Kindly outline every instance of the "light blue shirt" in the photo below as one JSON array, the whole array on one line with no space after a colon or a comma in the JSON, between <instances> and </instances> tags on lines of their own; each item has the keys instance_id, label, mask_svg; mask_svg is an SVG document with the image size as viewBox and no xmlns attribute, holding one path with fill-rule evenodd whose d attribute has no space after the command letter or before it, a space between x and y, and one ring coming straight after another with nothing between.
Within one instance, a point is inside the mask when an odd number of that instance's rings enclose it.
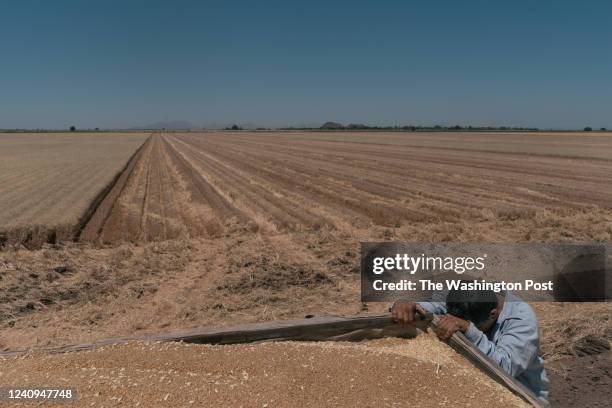
<instances>
[{"instance_id":1,"label":"light blue shirt","mask_svg":"<svg viewBox=\"0 0 612 408\"><path fill-rule=\"evenodd\" d=\"M480 331L475 325L471 323L465 335L478 349L497 363L503 370L526 386L540 399L548 404L548 389L549 381L544 368L544 361L540 356L539 327L536 315L528 304L510 293L506 293L506 298L503 309L496 322L489 332L489 336ZM445 302L419 302L428 312L436 314L447 314Z\"/></svg>"}]
</instances>

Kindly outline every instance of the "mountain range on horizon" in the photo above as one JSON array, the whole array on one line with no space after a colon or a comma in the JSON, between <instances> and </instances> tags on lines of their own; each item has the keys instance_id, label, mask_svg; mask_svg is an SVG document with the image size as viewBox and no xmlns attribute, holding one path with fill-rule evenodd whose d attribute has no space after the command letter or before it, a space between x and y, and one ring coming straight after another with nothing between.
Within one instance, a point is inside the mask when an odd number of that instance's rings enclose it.
<instances>
[{"instance_id":1,"label":"mountain range on horizon","mask_svg":"<svg viewBox=\"0 0 612 408\"><path fill-rule=\"evenodd\" d=\"M160 121L149 124L148 125L131 127L130 130L151 130L174 129L191 129L197 127L192 122L183 120L170 120L166 121Z\"/></svg>"}]
</instances>

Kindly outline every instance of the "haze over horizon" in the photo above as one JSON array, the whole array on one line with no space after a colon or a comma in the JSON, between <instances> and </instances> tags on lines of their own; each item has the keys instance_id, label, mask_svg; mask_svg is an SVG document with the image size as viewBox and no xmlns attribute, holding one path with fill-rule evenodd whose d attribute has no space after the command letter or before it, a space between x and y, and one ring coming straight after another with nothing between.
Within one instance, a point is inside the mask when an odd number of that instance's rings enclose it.
<instances>
[{"instance_id":1,"label":"haze over horizon","mask_svg":"<svg viewBox=\"0 0 612 408\"><path fill-rule=\"evenodd\" d=\"M312 2L184 1L108 1L97 4L60 0L53 2L35 1L7 2L0 5L0 129L21 128L131 128L163 121L185 121L201 127L220 127L233 123L265 127L312 125L330 121L376 125L406 125L515 126L559 129L612 128L612 55L610 51L612 4L602 1L589 2L587 7L570 1L493 3L485 1L388 2L358 1Z\"/></svg>"}]
</instances>

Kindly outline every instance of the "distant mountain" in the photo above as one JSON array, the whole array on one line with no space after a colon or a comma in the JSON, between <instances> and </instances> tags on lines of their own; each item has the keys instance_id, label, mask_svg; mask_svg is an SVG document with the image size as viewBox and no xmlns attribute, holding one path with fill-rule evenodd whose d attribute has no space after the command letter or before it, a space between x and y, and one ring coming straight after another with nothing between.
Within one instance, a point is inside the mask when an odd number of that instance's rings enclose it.
<instances>
[{"instance_id":1,"label":"distant mountain","mask_svg":"<svg viewBox=\"0 0 612 408\"><path fill-rule=\"evenodd\" d=\"M319 122L305 122L303 123L298 123L294 125L290 126L292 127L299 128L319 128L323 125Z\"/></svg>"},{"instance_id":2,"label":"distant mountain","mask_svg":"<svg viewBox=\"0 0 612 408\"><path fill-rule=\"evenodd\" d=\"M330 121L325 123L319 128L324 129L343 129L344 127L342 124L335 122Z\"/></svg>"},{"instance_id":3,"label":"distant mountain","mask_svg":"<svg viewBox=\"0 0 612 408\"><path fill-rule=\"evenodd\" d=\"M197 127L188 121L184 121L177 120L173 121L161 121L150 124L143 126L138 126L130 129L137 130L150 130L173 129L191 129Z\"/></svg>"}]
</instances>

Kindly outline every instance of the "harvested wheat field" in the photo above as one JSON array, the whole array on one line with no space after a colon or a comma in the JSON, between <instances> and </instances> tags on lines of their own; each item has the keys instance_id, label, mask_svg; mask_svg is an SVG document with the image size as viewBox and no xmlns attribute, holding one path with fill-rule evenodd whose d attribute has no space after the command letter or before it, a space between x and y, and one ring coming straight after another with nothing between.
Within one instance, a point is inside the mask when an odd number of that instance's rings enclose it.
<instances>
[{"instance_id":1,"label":"harvested wheat field","mask_svg":"<svg viewBox=\"0 0 612 408\"><path fill-rule=\"evenodd\" d=\"M75 406L155 406L174 407L197 406L267 407L324 406L353 407L387 406L412 407L488 407L492 406L523 407L527 405L463 360L450 349L426 334L411 340L379 340L356 344L287 342L224 346L193 345L177 343L131 343L75 353L48 355L33 354L3 360L1 373L4 386L18 385L22 386L54 382L55 386L77 388L78 397Z\"/></svg>"},{"instance_id":2,"label":"harvested wheat field","mask_svg":"<svg viewBox=\"0 0 612 408\"><path fill-rule=\"evenodd\" d=\"M133 153L148 135L135 133L123 134L96 133L60 134L22 134L0 134L0 246L13 243L36 247L45 242L72 239L79 222L83 221L89 208L96 198L122 169Z\"/></svg>"},{"instance_id":3,"label":"harvested wheat field","mask_svg":"<svg viewBox=\"0 0 612 408\"><path fill-rule=\"evenodd\" d=\"M156 133L147 138L128 163L129 154L124 148L125 169L110 186L75 243L64 242L27 252L11 245L0 251L1 347L7 349L94 341L103 338L225 324L329 314L354 314L364 310L377 311L384 306L359 303L359 240L519 242L523 241L568 242L612 240L611 138L605 134L520 134L274 132ZM123 136L100 134L102 142L113 137L125 144ZM55 180L57 190L74 188ZM596 306L609 313L607 303ZM64 135L56 137L76 138L80 135Z\"/></svg>"},{"instance_id":4,"label":"harvested wheat field","mask_svg":"<svg viewBox=\"0 0 612 408\"><path fill-rule=\"evenodd\" d=\"M591 225L579 237L572 231L558 231L566 237L604 240L610 238L610 207L612 192L609 177L612 172L611 136L586 136L547 134L527 135L494 134L472 135L418 134L220 133L156 135L149 138L129 168L129 174L85 228L80 239L105 243L150 241L189 236L216 236L239 229L261 229L264 233L314 231L324 229L346 231L384 227L396 235L415 227L481 222L534 221L540 224L556 223L558 218L569 218L577 224L597 215L604 223ZM491 239L501 239L505 234L491 231ZM522 239L530 239L531 231L523 231ZM435 238L456 239L450 235Z\"/></svg>"},{"instance_id":5,"label":"harvested wheat field","mask_svg":"<svg viewBox=\"0 0 612 408\"><path fill-rule=\"evenodd\" d=\"M386 305L359 302L359 241L552 242L612 241L612 137L607 134L520 133L242 132L127 134L126 138L103 133L90 145L115 152L102 158L78 144L64 143L65 154L51 141L53 157L72 157L80 164L64 175L44 176L57 166L44 164L45 153L32 153L31 171L20 165L16 151L8 156L23 179L29 170L47 180L41 185L28 181L34 187L9 190L10 202L0 194L0 210L11 213L13 206L40 209L33 214L77 217L92 210L73 240L54 240L35 250L24 250L22 245L4 245L0 252L0 349L10 350L89 342L111 337L152 334L208 326L332 314L347 315L384 310ZM597 385L586 369L567 378L565 365L604 355L612 339L611 307L609 303L572 305L536 304L536 311L543 327L542 348L546 362L559 363L549 371L560 384L573 384L581 374L585 383ZM50 200L44 208L37 203L58 191L69 201ZM566 330L580 318L589 330ZM22 135L0 135L0 140L18 140ZM113 156L116 160L112 171L102 171ZM126 144L114 151L109 138ZM96 165L98 170L78 178ZM77 138L81 135L60 135L64 138ZM99 185L93 190L92 174ZM3 166L0 178L8 178ZM29 200L38 193L43 199ZM21 146L21 157L29 157ZM93 199L104 189L99 201Z\"/></svg>"}]
</instances>

